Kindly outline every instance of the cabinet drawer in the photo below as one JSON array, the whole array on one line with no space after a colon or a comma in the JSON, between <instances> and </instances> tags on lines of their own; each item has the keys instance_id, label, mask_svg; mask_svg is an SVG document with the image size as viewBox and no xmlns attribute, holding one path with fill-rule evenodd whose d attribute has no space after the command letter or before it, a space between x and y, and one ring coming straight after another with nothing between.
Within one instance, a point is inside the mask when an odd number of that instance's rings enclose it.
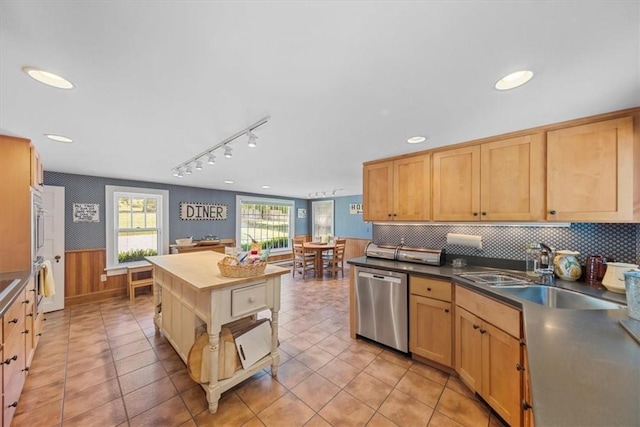
<instances>
[{"instance_id":1,"label":"cabinet drawer","mask_svg":"<svg viewBox=\"0 0 640 427\"><path fill-rule=\"evenodd\" d=\"M445 301L451 301L451 293L452 286L450 282L417 276L410 276L410 294L419 295L431 298L433 298Z\"/></svg>"},{"instance_id":2,"label":"cabinet drawer","mask_svg":"<svg viewBox=\"0 0 640 427\"><path fill-rule=\"evenodd\" d=\"M232 290L231 295L231 315L234 317L248 314L267 308L267 289L266 282L261 283L246 287Z\"/></svg>"},{"instance_id":3,"label":"cabinet drawer","mask_svg":"<svg viewBox=\"0 0 640 427\"><path fill-rule=\"evenodd\" d=\"M479 294L460 286L456 286L456 305L461 307L499 328L516 338L520 338L520 311L492 299Z\"/></svg>"},{"instance_id":4,"label":"cabinet drawer","mask_svg":"<svg viewBox=\"0 0 640 427\"><path fill-rule=\"evenodd\" d=\"M3 335L5 339L12 335L17 326L20 325L21 331L24 330L25 308L25 303L24 305L26 291L24 289L18 296L12 305L8 309L3 317Z\"/></svg>"}]
</instances>

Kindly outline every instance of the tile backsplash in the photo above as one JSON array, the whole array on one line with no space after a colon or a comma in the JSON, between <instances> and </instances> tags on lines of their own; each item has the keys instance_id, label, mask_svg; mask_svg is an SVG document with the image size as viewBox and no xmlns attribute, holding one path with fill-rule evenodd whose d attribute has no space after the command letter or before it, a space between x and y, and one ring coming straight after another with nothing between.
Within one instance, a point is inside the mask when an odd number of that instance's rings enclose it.
<instances>
[{"instance_id":1,"label":"tile backsplash","mask_svg":"<svg viewBox=\"0 0 640 427\"><path fill-rule=\"evenodd\" d=\"M526 244L534 242L543 242L559 250L568 249L580 252L579 258L582 263L588 255L593 254L612 256L616 261L634 263L640 262L640 224L630 223L621 224L603 223L573 223L568 227L554 227L485 225L481 226L471 225L387 224L373 224L373 239L375 243L403 244L414 247L445 248L448 254L452 254L512 260L524 260ZM478 249L447 244L447 233L465 234L482 236L483 248Z\"/></svg>"}]
</instances>

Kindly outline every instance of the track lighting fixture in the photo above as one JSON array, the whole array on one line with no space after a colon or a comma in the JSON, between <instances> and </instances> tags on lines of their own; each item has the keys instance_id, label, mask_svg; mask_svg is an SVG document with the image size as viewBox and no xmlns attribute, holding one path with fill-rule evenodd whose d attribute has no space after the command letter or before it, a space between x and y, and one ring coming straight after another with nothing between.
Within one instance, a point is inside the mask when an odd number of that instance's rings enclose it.
<instances>
[{"instance_id":1,"label":"track lighting fixture","mask_svg":"<svg viewBox=\"0 0 640 427\"><path fill-rule=\"evenodd\" d=\"M329 192L327 191L315 191L317 192L312 192L308 193L308 198L324 198L328 196ZM331 196L336 196L336 194L340 191L345 190L341 188L337 188L339 189L334 189L330 192Z\"/></svg>"},{"instance_id":2,"label":"track lighting fixture","mask_svg":"<svg viewBox=\"0 0 640 427\"><path fill-rule=\"evenodd\" d=\"M249 131L247 132L248 138L248 146L252 148L255 148L257 145L257 137L253 132Z\"/></svg>"},{"instance_id":3,"label":"track lighting fixture","mask_svg":"<svg viewBox=\"0 0 640 427\"><path fill-rule=\"evenodd\" d=\"M178 177L179 175L179 171L175 169L174 170L173 175L174 177Z\"/></svg>"},{"instance_id":4,"label":"track lighting fixture","mask_svg":"<svg viewBox=\"0 0 640 427\"><path fill-rule=\"evenodd\" d=\"M172 168L174 172L174 176L181 177L185 174L192 174L192 164L195 163L195 170L202 170L203 158L207 155L207 163L214 165L216 157L213 152L220 148L224 149L224 156L227 158L233 158L232 148L229 144L236 139L246 134L248 138L248 146L253 148L257 146L257 136L252 131L261 126L270 120L270 116L266 116L248 127L222 141L214 146L202 152L188 160ZM184 168L186 168L186 172L183 172Z\"/></svg>"}]
</instances>

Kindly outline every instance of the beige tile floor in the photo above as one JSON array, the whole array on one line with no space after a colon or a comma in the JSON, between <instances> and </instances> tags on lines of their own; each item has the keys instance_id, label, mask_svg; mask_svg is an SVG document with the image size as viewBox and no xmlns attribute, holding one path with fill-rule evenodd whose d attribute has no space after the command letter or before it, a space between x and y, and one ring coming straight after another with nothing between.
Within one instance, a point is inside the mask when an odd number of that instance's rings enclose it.
<instances>
[{"instance_id":1,"label":"beige tile floor","mask_svg":"<svg viewBox=\"0 0 640 427\"><path fill-rule=\"evenodd\" d=\"M373 344L350 338L348 322L348 272L345 279L283 277L280 340L281 363L277 377L272 377L266 369L223 395L216 415L208 413L204 390L189 378L184 364L164 337L155 333L153 322L153 304L150 294L140 294L132 304L124 297L99 303L74 307L46 315L45 330L33 361L13 421L14 426L204 426L501 426L500 421L454 377Z\"/></svg>"}]
</instances>

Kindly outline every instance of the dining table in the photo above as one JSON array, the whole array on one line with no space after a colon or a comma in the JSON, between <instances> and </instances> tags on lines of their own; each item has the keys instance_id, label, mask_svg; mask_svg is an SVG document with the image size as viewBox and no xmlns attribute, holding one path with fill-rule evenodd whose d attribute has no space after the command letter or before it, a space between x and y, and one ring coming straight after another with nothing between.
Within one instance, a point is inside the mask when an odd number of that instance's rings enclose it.
<instances>
[{"instance_id":1,"label":"dining table","mask_svg":"<svg viewBox=\"0 0 640 427\"><path fill-rule=\"evenodd\" d=\"M309 242L304 244L305 252L315 253L315 265L314 265L317 277L323 277L323 260L322 253L326 251L330 251L334 249L336 245L335 242L322 243L318 242Z\"/></svg>"}]
</instances>

